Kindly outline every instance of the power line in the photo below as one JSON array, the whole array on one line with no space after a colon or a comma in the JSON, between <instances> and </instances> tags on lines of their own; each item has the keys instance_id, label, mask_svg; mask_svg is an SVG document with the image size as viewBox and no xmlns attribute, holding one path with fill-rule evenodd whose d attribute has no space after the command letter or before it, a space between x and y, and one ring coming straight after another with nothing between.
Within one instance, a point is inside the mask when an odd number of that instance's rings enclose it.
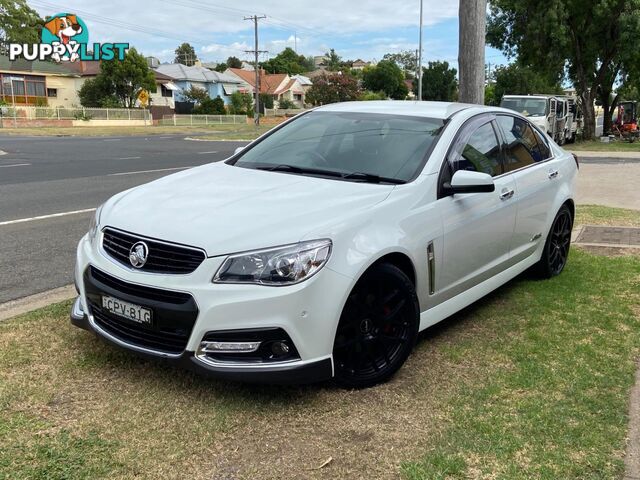
<instances>
[{"instance_id":1,"label":"power line","mask_svg":"<svg viewBox=\"0 0 640 480\"><path fill-rule=\"evenodd\" d=\"M260 122L260 112L259 108L260 98L260 81L259 58L259 53L266 53L266 51L259 51L258 28L258 21L267 17L255 15L249 17L244 17L244 20L250 20L254 22L254 30L255 46L254 50L247 50L246 53L254 53L255 57L255 61L254 65L255 71L255 108L254 121L256 126L259 126Z\"/></svg>"}]
</instances>

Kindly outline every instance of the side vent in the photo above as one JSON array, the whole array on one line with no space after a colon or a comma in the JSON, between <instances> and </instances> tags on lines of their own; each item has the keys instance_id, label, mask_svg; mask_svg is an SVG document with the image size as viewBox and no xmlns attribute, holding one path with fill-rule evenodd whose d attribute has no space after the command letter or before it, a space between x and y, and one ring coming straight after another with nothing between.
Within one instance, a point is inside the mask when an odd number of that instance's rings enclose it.
<instances>
[{"instance_id":1,"label":"side vent","mask_svg":"<svg viewBox=\"0 0 640 480\"><path fill-rule=\"evenodd\" d=\"M429 290L429 294L432 295L435 293L435 258L433 242L429 242L427 249L428 269Z\"/></svg>"}]
</instances>

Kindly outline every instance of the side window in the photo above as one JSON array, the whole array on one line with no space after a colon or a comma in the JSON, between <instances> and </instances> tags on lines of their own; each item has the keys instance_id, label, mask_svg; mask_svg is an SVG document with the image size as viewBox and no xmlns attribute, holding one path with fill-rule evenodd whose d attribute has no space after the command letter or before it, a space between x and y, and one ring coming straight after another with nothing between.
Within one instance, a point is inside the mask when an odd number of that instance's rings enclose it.
<instances>
[{"instance_id":1,"label":"side window","mask_svg":"<svg viewBox=\"0 0 640 480\"><path fill-rule=\"evenodd\" d=\"M505 141L505 172L513 171L546 159L550 156L542 150L538 142L538 138L537 134L527 121L516 117L502 115L497 117L498 123L503 133Z\"/></svg>"},{"instance_id":2,"label":"side window","mask_svg":"<svg viewBox=\"0 0 640 480\"><path fill-rule=\"evenodd\" d=\"M539 161L543 161L548 159L551 157L551 153L550 148L547 142L541 134L537 130L533 129L534 134L536 138L538 146L537 150Z\"/></svg>"},{"instance_id":3,"label":"side window","mask_svg":"<svg viewBox=\"0 0 640 480\"><path fill-rule=\"evenodd\" d=\"M465 145L456 148L450 160L450 173L452 176L455 171L462 170L475 171L485 173L494 176L502 174L501 156L500 147L494 130L491 122L488 122L478 128L469 138Z\"/></svg>"}]
</instances>

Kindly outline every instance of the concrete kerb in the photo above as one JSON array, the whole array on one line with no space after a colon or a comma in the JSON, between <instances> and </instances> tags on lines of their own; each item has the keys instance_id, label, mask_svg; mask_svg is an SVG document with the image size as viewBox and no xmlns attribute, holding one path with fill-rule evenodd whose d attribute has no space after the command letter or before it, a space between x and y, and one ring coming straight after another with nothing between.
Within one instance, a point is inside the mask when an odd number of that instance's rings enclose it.
<instances>
[{"instance_id":1,"label":"concrete kerb","mask_svg":"<svg viewBox=\"0 0 640 480\"><path fill-rule=\"evenodd\" d=\"M0 321L6 320L13 317L20 315L57 303L72 299L76 296L75 286L71 285L57 288L0 304Z\"/></svg>"}]
</instances>

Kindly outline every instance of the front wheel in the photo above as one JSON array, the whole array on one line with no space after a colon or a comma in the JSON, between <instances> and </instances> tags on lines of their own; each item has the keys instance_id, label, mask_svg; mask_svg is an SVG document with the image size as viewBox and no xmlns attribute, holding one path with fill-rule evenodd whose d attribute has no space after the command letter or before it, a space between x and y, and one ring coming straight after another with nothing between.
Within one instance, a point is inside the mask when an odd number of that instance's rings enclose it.
<instances>
[{"instance_id":1,"label":"front wheel","mask_svg":"<svg viewBox=\"0 0 640 480\"><path fill-rule=\"evenodd\" d=\"M418 303L414 285L403 271L391 264L383 263L373 266L356 285L348 298L339 322L334 343L333 356L336 382L346 388L365 388L388 380L403 364L411 352L418 334L420 315Z\"/></svg>"},{"instance_id":2,"label":"front wheel","mask_svg":"<svg viewBox=\"0 0 640 480\"><path fill-rule=\"evenodd\" d=\"M572 215L570 209L564 204L557 214L553 222L548 236L545 245L542 256L535 269L540 276L544 278L550 278L559 275L563 270L566 265L570 248L571 236L573 221Z\"/></svg>"}]
</instances>

